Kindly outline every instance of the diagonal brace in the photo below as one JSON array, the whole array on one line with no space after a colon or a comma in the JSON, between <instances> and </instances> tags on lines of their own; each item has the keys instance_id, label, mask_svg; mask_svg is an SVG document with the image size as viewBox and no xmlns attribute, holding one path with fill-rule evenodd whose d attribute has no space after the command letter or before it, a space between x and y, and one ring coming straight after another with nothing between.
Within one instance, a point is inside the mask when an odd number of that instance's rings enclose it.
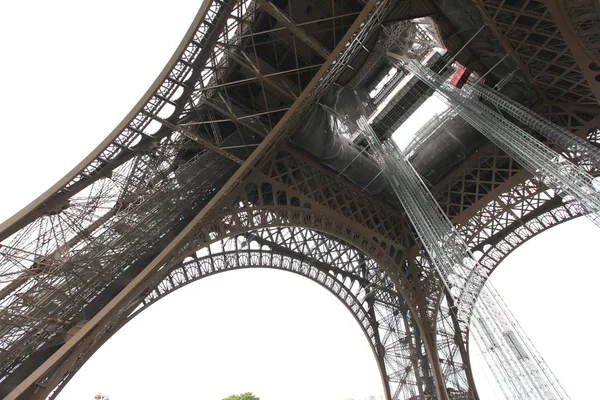
<instances>
[{"instance_id":1,"label":"diagonal brace","mask_svg":"<svg viewBox=\"0 0 600 400\"><path fill-rule=\"evenodd\" d=\"M294 23L288 15L287 15L280 9L268 0L257 0L259 6L281 23L297 37L319 54L322 57L326 59L330 54L329 50L314 38L307 33L303 28Z\"/></svg>"},{"instance_id":2,"label":"diagonal brace","mask_svg":"<svg viewBox=\"0 0 600 400\"><path fill-rule=\"evenodd\" d=\"M223 156L239 164L243 164L243 160L237 157L221 148L217 145L209 140L204 138L200 135L186 128L179 126L159 117L153 116L154 119L161 123L168 128L174 131L178 132L192 140L197 142L206 148Z\"/></svg>"}]
</instances>

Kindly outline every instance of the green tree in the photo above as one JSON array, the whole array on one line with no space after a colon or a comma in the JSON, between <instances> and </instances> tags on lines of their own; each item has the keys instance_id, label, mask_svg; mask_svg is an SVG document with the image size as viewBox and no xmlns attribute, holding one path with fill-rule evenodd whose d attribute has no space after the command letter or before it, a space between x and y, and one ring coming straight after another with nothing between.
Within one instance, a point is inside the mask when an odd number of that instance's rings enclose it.
<instances>
[{"instance_id":1,"label":"green tree","mask_svg":"<svg viewBox=\"0 0 600 400\"><path fill-rule=\"evenodd\" d=\"M224 400L260 400L259 397L255 396L252 392L248 392L238 395L232 395L223 399Z\"/></svg>"}]
</instances>

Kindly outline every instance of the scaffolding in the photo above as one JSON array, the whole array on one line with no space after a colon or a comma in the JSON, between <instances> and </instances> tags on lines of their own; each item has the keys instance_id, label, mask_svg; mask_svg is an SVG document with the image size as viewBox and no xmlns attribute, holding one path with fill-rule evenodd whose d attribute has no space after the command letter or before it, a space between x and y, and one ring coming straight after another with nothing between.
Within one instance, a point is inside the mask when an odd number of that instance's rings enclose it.
<instances>
[{"instance_id":1,"label":"scaffolding","mask_svg":"<svg viewBox=\"0 0 600 400\"><path fill-rule=\"evenodd\" d=\"M452 310L466 340L466 333L470 332L505 396L511 399L566 399L568 396L490 283L485 269L480 266L462 237L445 215L407 157L393 141L382 141L368 122L364 111L358 118L347 113L342 117L332 114L332 119L340 119L337 125L346 125L348 131L356 131L354 135L364 137L367 146L382 167L396 195L409 217L434 269L440 278L455 306ZM557 127L523 107L512 106L505 98L491 94L475 82L462 91L445 82L444 78L413 60L402 56L403 63L398 66L409 71L446 102L450 109L440 117L436 116L419 132L419 136L428 137L437 131L436 122L458 115L486 136L517 161L536 175L570 202L578 204L590 214L600 210L600 203L589 174L504 118L500 112L501 108L524 124L535 127L552 140L561 140L560 145L579 154L588 155L593 162L594 153L581 141L573 140ZM479 102L476 97L484 93L499 110L495 112ZM416 146L414 141L409 148Z\"/></svg>"},{"instance_id":2,"label":"scaffolding","mask_svg":"<svg viewBox=\"0 0 600 400\"><path fill-rule=\"evenodd\" d=\"M435 91L437 95L451 107L455 108L459 115L496 145L563 198L564 202L581 210L591 221L600 227L600 194L595 186L594 179L583 167L575 164L564 155L557 152L482 103L465 95L462 91L445 81L442 77L413 60L407 61L401 64ZM474 85L474 89L485 93L501 107L508 109L525 124L558 141L568 149L574 149L583 157L587 157L593 164L600 160L596 149L565 131L559 130L550 122L530 111L525 111L524 106L519 107Z\"/></svg>"},{"instance_id":3,"label":"scaffolding","mask_svg":"<svg viewBox=\"0 0 600 400\"><path fill-rule=\"evenodd\" d=\"M472 91L480 96L498 109L505 112L516 120L524 124L542 135L555 144L560 146L567 151L571 153L580 160L586 160L595 170L600 170L600 150L588 142L574 135L567 130L550 121L496 90L494 90L481 83L476 82L468 86Z\"/></svg>"},{"instance_id":4,"label":"scaffolding","mask_svg":"<svg viewBox=\"0 0 600 400\"><path fill-rule=\"evenodd\" d=\"M494 288L486 279L484 269L480 267L464 241L447 218L407 158L393 141L380 142L365 118L361 117L357 122L360 129L384 169L393 189L410 219L433 265L443 282L456 307L454 311L460 324L464 327L472 322L472 334L487 363L505 396L511 399L568 399L566 393L531 343ZM473 307L476 300L478 307Z\"/></svg>"}]
</instances>

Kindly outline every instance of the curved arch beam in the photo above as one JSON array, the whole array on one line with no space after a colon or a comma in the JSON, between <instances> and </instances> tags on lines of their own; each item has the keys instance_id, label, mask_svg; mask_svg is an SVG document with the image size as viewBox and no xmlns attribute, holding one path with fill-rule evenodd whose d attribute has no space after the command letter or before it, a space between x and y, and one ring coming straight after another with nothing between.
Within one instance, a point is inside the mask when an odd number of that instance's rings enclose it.
<instances>
[{"instance_id":1,"label":"curved arch beam","mask_svg":"<svg viewBox=\"0 0 600 400\"><path fill-rule=\"evenodd\" d=\"M302 251L287 249L264 241L270 235L263 231L250 236L239 236L221 240L215 244L202 249L182 263L170 269L168 274L141 302L127 318L100 341L100 345L126 323L156 302L185 285L215 274L232 270L250 268L274 268L298 274L314 281L329 290L349 309L363 330L376 357L388 399L399 399L422 395L431 391L432 379L423 377L423 368L427 369L427 359L424 355L422 342L406 306L395 291L394 284L380 272L378 265L346 245L339 243L331 243L331 239L316 232L295 228L270 229L297 239L288 241L290 249L299 243L310 243L308 247ZM98 347L84 356L69 375L64 376L57 385L56 395L80 367Z\"/></svg>"},{"instance_id":2,"label":"curved arch beam","mask_svg":"<svg viewBox=\"0 0 600 400\"><path fill-rule=\"evenodd\" d=\"M464 226L460 228L462 233L466 236L472 250L479 258L479 262L485 269L485 274L489 277L501 261L522 244L538 234L563 222L583 215L582 211L574 204L565 204L560 197L552 190L547 188L538 179L532 178L516 185L507 192L502 194L476 213L473 219L483 219L482 214L489 221L488 225L481 226L476 229L472 226L468 229Z\"/></svg>"},{"instance_id":3,"label":"curved arch beam","mask_svg":"<svg viewBox=\"0 0 600 400\"><path fill-rule=\"evenodd\" d=\"M344 304L351 313L360 326L367 339L377 361L382 381L384 385L387 399L391 399L388 378L385 366L382 362L381 346L375 334L375 324L370 315L369 305L365 298L367 294L363 289L354 294L351 289L355 281L349 287L329 273L305 261L288 255L284 255L268 250L261 249L259 250L235 251L227 251L191 260L172 270L169 274L151 293L128 319L133 318L160 300L179 289L189 284L219 273L242 269L265 268L288 271L307 278L325 288Z\"/></svg>"},{"instance_id":4,"label":"curved arch beam","mask_svg":"<svg viewBox=\"0 0 600 400\"><path fill-rule=\"evenodd\" d=\"M565 204L562 198L536 178L531 177L521 182L517 183L507 191L501 194L477 211L473 217L459 228L474 252L480 252L479 262L486 268L486 273L489 277L497 266L513 251L528 240L545 231L561 223L584 215L581 209L573 204ZM585 136L589 141L597 146L599 142L598 134L600 119L596 117L585 125L578 133ZM592 176L597 176L600 172L593 169L587 164L582 165ZM566 154L577 162L577 154ZM482 225L476 221L489 221Z\"/></svg>"},{"instance_id":5,"label":"curved arch beam","mask_svg":"<svg viewBox=\"0 0 600 400\"><path fill-rule=\"evenodd\" d=\"M566 0L545 0L546 5L550 11L554 20L571 52L596 99L600 104L600 33L598 29L600 22L598 11L600 9L597 0L570 1Z\"/></svg>"},{"instance_id":6,"label":"curved arch beam","mask_svg":"<svg viewBox=\"0 0 600 400\"><path fill-rule=\"evenodd\" d=\"M261 208L249 206L221 214L215 215L200 225L188 224L188 228L181 240L181 247L170 248L166 249L172 256L164 261L171 259L173 263L178 259L182 260L188 255L192 254L195 249L207 246L220 240L236 234L245 233L262 228L269 228L287 226L299 226L326 232L354 245L360 249L366 249L365 253L370 257L376 260L382 259L387 271L392 271L392 275L399 276L403 274L401 266L397 265L390 255L388 248L359 232L335 215L301 207L287 206L265 206ZM153 283L158 284L167 271L163 263L146 267L146 272L155 267L157 273L153 275L148 274L144 275L147 280L143 281L139 273L136 282L138 289L130 292L128 296L122 295L111 302L119 301L118 306L114 306L113 312L94 316L92 324L87 323L73 335L69 341L76 339L82 340L93 331L97 332L101 336L104 331L109 331L118 321L119 316L138 295L144 292L145 288L152 287ZM110 276L116 282L120 281L121 275ZM416 320L417 329L422 329L421 321ZM399 278L393 279L398 290ZM416 294L412 291L412 299L416 298ZM423 313L427 313L427 309L421 308ZM411 314L415 315L413 304ZM100 318L107 318L100 322ZM72 358L66 362L73 362ZM53 364L58 362L52 359Z\"/></svg>"},{"instance_id":7,"label":"curved arch beam","mask_svg":"<svg viewBox=\"0 0 600 400\"><path fill-rule=\"evenodd\" d=\"M499 263L511 252L531 237L559 223L582 215L582 211L575 204L564 204L562 199L554 191L547 188L539 179L524 171L507 156L492 145L487 151L473 157L474 164L462 171L459 176L450 180L438 194L445 211L449 216L460 212L453 222L484 268L482 275L489 276ZM597 145L596 131L600 119L597 117L585 123L575 134L586 139ZM447 200L459 184L467 185L467 182L476 188L470 188L459 202ZM565 156L582 166L586 171L595 176L600 173L587 163L581 160L576 153L564 151ZM490 170L494 176L491 181L489 177L483 178ZM469 181L474 176L478 176L477 180Z\"/></svg>"},{"instance_id":8,"label":"curved arch beam","mask_svg":"<svg viewBox=\"0 0 600 400\"><path fill-rule=\"evenodd\" d=\"M541 233L562 223L584 215L577 207L566 205L561 202L559 198L555 197L550 200L546 206L539 209L537 213L532 213L521 223L516 226L512 227L494 237L496 244L489 247L483 246L484 250L480 262L489 271L487 276L490 276L504 259L524 243Z\"/></svg>"},{"instance_id":9,"label":"curved arch beam","mask_svg":"<svg viewBox=\"0 0 600 400\"><path fill-rule=\"evenodd\" d=\"M170 59L154 82L134 107L112 132L82 161L53 186L16 214L0 225L0 241L5 239L58 204L63 204L76 193L82 190L144 150L142 146L137 146L137 141L142 137L154 136L145 132L153 120L167 104L175 102L178 106L174 115L168 118L177 118L191 95L193 86L188 85L198 79L199 74L213 54L214 45L219 37L235 3L204 0L191 25ZM155 138L160 140L169 130L164 130ZM183 94L174 100L179 87L183 89Z\"/></svg>"},{"instance_id":10,"label":"curved arch beam","mask_svg":"<svg viewBox=\"0 0 600 400\"><path fill-rule=\"evenodd\" d=\"M130 218L131 226L125 226L126 230L137 230L136 237L142 240L154 240L153 247L156 253L146 255L145 259L135 255L129 257L136 257L135 277L125 276L121 287L109 297L110 301L99 303L90 315L95 315L60 347L50 354L40 355L35 362L42 362L27 370L28 378L16 377L10 387L15 387L8 398L14 398L35 387L35 383L41 380L79 344L87 335L98 327L104 327L112 324L124 307L151 283L156 276L160 277L162 267L173 251L182 244L193 227L206 218L210 210L250 172L261 159L281 138L287 135L306 110L323 92L326 86L335 81L348 69L348 64L360 50L364 39L372 33L387 16L394 6L395 2L369 0L361 9L347 29L340 41L334 44L332 53L307 84L301 93L279 121L241 167L230 175L220 176L226 181L216 187L208 187L203 194L205 202L184 219L180 214L168 225L173 231L167 236L163 236L162 229L157 222L152 221L147 233L142 230L139 223ZM14 345L14 351L10 355L11 370L7 370L7 375L23 365L21 359L30 353L23 352L23 348L14 343L19 339L27 335L27 346L39 344L48 339L48 335L35 338L34 331L22 329L18 326L20 336L14 335L6 341L13 340L7 345ZM241 11L243 4L233 1L224 2L216 1L208 6L204 5L205 17L201 18L205 28L214 23L216 15L210 7L215 6L219 9L236 4ZM77 305L69 304L69 310L64 310L69 319L76 313L81 312L80 304L93 300L91 295L97 290L79 296L67 296L69 300L76 299ZM62 255L53 267L52 271L66 264L74 266L70 259L73 253L70 248L53 255ZM190 41L194 48L207 49L212 47L204 46L204 30L197 35L201 42ZM113 266L122 272L129 268L128 274L131 274L131 258ZM153 207L143 199L139 200L151 210L143 216L152 219L160 207ZM96 268L87 268L88 273L102 271L98 266L105 266L106 260L96 262ZM110 284L105 281L96 280L96 276L93 283L99 285L103 284L105 289ZM41 287L37 289L56 292L53 296L61 296L60 291ZM162 204L171 211L174 205L171 200ZM192 54L184 52L184 64L189 65L191 60L186 58ZM66 285L63 278L56 277L63 289ZM114 283L115 276L108 274L105 278ZM226 30L218 33L226 37L230 32ZM239 28L243 26L235 14L233 20L238 21ZM122 219L126 221L131 217L126 212ZM123 240L118 248L122 250L126 248ZM34 320L40 327L45 321ZM218 174L221 170L215 167L212 172ZM207 69L214 71L216 65L211 65ZM126 252L121 255L126 256L134 252ZM99 245L98 240L92 240L95 245ZM65 327L61 327L59 333L63 333ZM176 186L177 182L166 181ZM92 168L88 171L100 173ZM202 173L195 175L203 179ZM144 116L146 112L141 112L140 117ZM206 22L206 15L211 15ZM109 290L116 290L113 285ZM87 282L91 281L85 274ZM198 82L187 82L192 85ZM43 262L49 261L42 257ZM107 233L103 228L101 233ZM188 210L183 208L178 211ZM212 60L218 64L218 60Z\"/></svg>"},{"instance_id":11,"label":"curved arch beam","mask_svg":"<svg viewBox=\"0 0 600 400\"><path fill-rule=\"evenodd\" d=\"M379 364L388 397L395 399L421 395L427 391L416 360L423 357L421 345L415 338L415 327L407 307L397 294L394 283L381 273L378 265L350 247L338 242L331 246L331 239L318 233L296 228L264 229L255 236L250 237L241 250L237 238L232 250L201 257L189 257L180 265L171 269L169 273L142 302L143 306L135 311L138 313L176 289L207 276L234 269L261 267L281 269L300 274L324 286L340 299L353 314L369 340ZM283 248L266 249L279 246L264 240L273 236L273 231L289 233L289 246L298 250L284 252ZM297 249L304 244L303 249Z\"/></svg>"},{"instance_id":12,"label":"curved arch beam","mask_svg":"<svg viewBox=\"0 0 600 400\"><path fill-rule=\"evenodd\" d=\"M175 260L180 261L184 258L193 254L197 249L225 238L253 231L275 228L295 227L315 230L325 234L333 236L355 247L380 265L383 270L397 286L411 308L420 316L425 310L420 309L416 310L415 295L409 291L412 285L404 274L392 255L399 255L397 251L389 248L384 244L364 235L353 226L325 211L297 206L281 205L255 207L246 203L234 209L215 215L191 232L185 245L177 252Z\"/></svg>"}]
</instances>

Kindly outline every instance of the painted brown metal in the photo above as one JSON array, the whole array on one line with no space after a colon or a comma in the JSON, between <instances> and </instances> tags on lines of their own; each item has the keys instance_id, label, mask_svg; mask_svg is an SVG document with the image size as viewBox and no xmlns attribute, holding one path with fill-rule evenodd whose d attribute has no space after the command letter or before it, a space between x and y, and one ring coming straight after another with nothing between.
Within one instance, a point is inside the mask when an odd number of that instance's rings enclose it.
<instances>
[{"instance_id":1,"label":"painted brown metal","mask_svg":"<svg viewBox=\"0 0 600 400\"><path fill-rule=\"evenodd\" d=\"M186 239L188 235L206 216L222 197L233 189L253 167L257 161L267 153L279 138L287 121L295 114L299 112L306 98L312 94L312 89L326 73L330 67L376 4L376 0L371 0L365 6L351 27L317 73L310 83L295 101L291 108L249 157L203 209L194 218L160 253L149 265L145 268L114 298L57 351L28 377L19 384L6 398L7 400L19 398L65 357L93 330L108 324L111 320L119 315L120 308L132 301L140 291L144 289L144 283L153 278L153 274L157 271L170 254ZM209 1L205 1L201 10L198 15L198 19L203 17L209 5Z\"/></svg>"},{"instance_id":2,"label":"painted brown metal","mask_svg":"<svg viewBox=\"0 0 600 400\"><path fill-rule=\"evenodd\" d=\"M134 169L150 169L151 161L140 156L161 146L158 142L176 130L198 144L182 143L178 158L187 151L227 161L233 170L203 205L191 215L133 277L121 277L113 284L119 289L89 320L64 335L64 343L8 394L7 399L47 397L56 387L62 388L80 366L127 321L126 315L138 305L149 305L169 292L160 288L201 248L227 238L242 236L278 247L276 237L257 237L257 233L295 228L326 238L339 250L343 245L362 257L376 263L395 291L389 302L402 301L407 331L413 328L412 356L425 358L430 372L422 372L417 394L448 398L447 378L440 365L440 336L462 355L464 366L450 373L466 373L465 389L473 399L477 397L461 331L449 328L441 334L440 318L450 318L442 308L444 295L439 278L426 263L400 206L375 197L287 142L301 120L332 83L349 81L368 57L376 36L374 25L411 16L431 15L440 25L453 49L460 48L468 39L455 32L433 2L405 0L400 2L371 0L326 18L298 20L267 0L257 2L278 23L264 30L274 35L268 45L294 38L304 48L295 50L295 66L272 65L255 45L262 32L244 32L239 38L252 42L252 52L219 44L231 63L239 65L242 78L227 75L211 84L183 81L187 73L199 75L205 64L218 71L219 61L213 51L228 15L236 2L203 2L193 24L170 61L143 98L106 140L58 183L0 227L0 240L10 237L38 219L62 212L73 196L106 177L118 175L118 168L135 159ZM563 6L553 1L532 13L533 2L526 0L518 10L492 0L471 0L495 36L539 96L538 108L552 120L585 137L590 129L600 126L592 63L597 61L590 38L577 36L582 32ZM496 148L488 144L470 155L456 168L447 172L433 190L441 206L475 250L483 251L482 263L490 274L502 259L524 241L550 227L579 215L548 194L548 189ZM150 189L138 197L126 192L127 202L117 204L113 213L78 231L80 235L37 260L43 263L50 259L64 262L63 255L80 245L97 230L148 196L161 184L148 179ZM247 113L229 97L230 89L253 84L260 89L254 109ZM50 263L49 267L22 274L2 289L2 300L33 276L44 278L61 269ZM145 128L135 132L132 121L142 117L161 122L165 131L161 137L148 138ZM219 92L191 106L169 99L178 86L190 97ZM220 144L218 128L237 128L240 142ZM367 334L378 358L382 378L386 383L384 357L377 347L382 339L375 334ZM206 38L198 39L196 29L209 15L217 19ZM279 253L321 263L327 253L309 255L278 248ZM460 55L479 70L483 68L474 49L467 49ZM160 118L157 110L168 103L178 109L176 117ZM199 40L206 40L193 63L185 59L190 46L202 47ZM554 55L552 61L540 66L541 54L549 48ZM121 138L127 134L144 136L139 145ZM220 115L203 119L199 110L202 106ZM317 31L318 22L332 23L327 34ZM521 26L521 17L534 20L530 27ZM561 63L562 72L551 71L552 62ZM170 73L179 68L183 71L178 81ZM532 44L529 38L543 36L542 43ZM500 13L513 16L509 23L499 18ZM142 173L134 178L143 183L149 178ZM176 174L179 165L161 173ZM354 17L353 22L342 26L340 21ZM386 386L388 400L396 395ZM155 106L149 111L144 107L154 101ZM363 279L353 270L353 279ZM239 149L254 149L241 154ZM337 272L351 273L340 267ZM370 309L371 321L377 320ZM300 75L310 73L310 80Z\"/></svg>"}]
</instances>

